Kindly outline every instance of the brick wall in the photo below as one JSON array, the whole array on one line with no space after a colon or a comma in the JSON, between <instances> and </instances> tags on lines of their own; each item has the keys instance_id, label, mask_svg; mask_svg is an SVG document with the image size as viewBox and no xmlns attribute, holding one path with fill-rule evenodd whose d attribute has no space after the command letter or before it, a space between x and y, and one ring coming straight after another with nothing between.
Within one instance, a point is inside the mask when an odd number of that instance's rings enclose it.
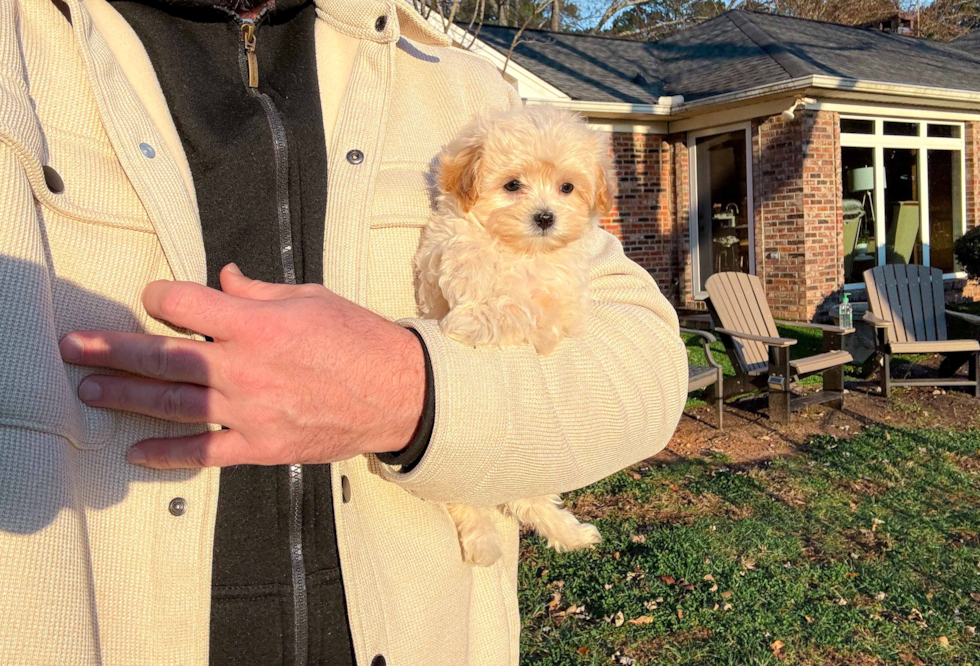
<instances>
[{"instance_id":1,"label":"brick wall","mask_svg":"<svg viewBox=\"0 0 980 666\"><path fill-rule=\"evenodd\" d=\"M674 302L676 295L676 260L673 218L671 148L664 135L653 134L614 132L612 136L612 155L619 180L619 190L612 213L600 221L601 226L620 239L628 256L650 272L664 294Z\"/></svg>"},{"instance_id":2,"label":"brick wall","mask_svg":"<svg viewBox=\"0 0 980 666\"><path fill-rule=\"evenodd\" d=\"M770 305L776 317L806 321L823 315L836 304L837 292L843 283L842 246L841 170L839 144L839 122L835 113L799 110L792 121L778 115L753 122L753 173L755 196L756 273L763 280Z\"/></svg>"},{"instance_id":3,"label":"brick wall","mask_svg":"<svg viewBox=\"0 0 980 666\"><path fill-rule=\"evenodd\" d=\"M976 153L980 145L980 122L965 122L966 133L964 138L965 142L965 161L966 171L965 175L966 189L966 217L967 229L973 229L980 221L980 156Z\"/></svg>"}]
</instances>

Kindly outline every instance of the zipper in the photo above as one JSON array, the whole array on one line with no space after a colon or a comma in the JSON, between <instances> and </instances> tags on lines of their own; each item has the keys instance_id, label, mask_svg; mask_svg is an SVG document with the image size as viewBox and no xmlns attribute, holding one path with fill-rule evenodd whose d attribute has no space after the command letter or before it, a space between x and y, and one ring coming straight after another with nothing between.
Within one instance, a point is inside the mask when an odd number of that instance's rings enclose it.
<instances>
[{"instance_id":1,"label":"zipper","mask_svg":"<svg viewBox=\"0 0 980 666\"><path fill-rule=\"evenodd\" d=\"M249 93L259 101L266 115L273 143L276 176L275 189L283 279L284 284L296 284L296 279L293 253L288 184L288 143L282 118L272 99L258 89L259 76L256 49L258 25L258 21L250 19L240 19L240 33L243 47L239 56L242 79ZM308 636L309 628L306 579L303 546L303 466L299 464L288 465L289 495L288 535L293 595L294 635L294 666L305 666L308 660Z\"/></svg>"}]
</instances>

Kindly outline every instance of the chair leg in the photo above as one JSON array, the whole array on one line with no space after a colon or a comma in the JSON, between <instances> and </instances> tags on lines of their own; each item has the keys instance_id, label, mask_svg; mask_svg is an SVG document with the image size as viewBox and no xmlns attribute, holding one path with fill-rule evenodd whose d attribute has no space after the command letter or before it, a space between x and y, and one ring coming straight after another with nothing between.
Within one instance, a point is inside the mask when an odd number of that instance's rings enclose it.
<instances>
[{"instance_id":1,"label":"chair leg","mask_svg":"<svg viewBox=\"0 0 980 666\"><path fill-rule=\"evenodd\" d=\"M844 371L843 365L823 371L823 386L824 390L839 392L841 397L836 403L838 409L843 409Z\"/></svg>"},{"instance_id":2,"label":"chair leg","mask_svg":"<svg viewBox=\"0 0 980 666\"><path fill-rule=\"evenodd\" d=\"M723 409L724 405L723 396L723 376L721 371L719 369L718 374L717 389L715 397L717 420L717 426L718 430L723 430Z\"/></svg>"},{"instance_id":3,"label":"chair leg","mask_svg":"<svg viewBox=\"0 0 980 666\"><path fill-rule=\"evenodd\" d=\"M974 393L975 397L980 397L980 376L978 376L978 361L980 361L980 352L975 352L970 355L968 368L969 378L973 383Z\"/></svg>"},{"instance_id":4,"label":"chair leg","mask_svg":"<svg viewBox=\"0 0 980 666\"><path fill-rule=\"evenodd\" d=\"M883 363L882 367L881 388L882 395L886 398L891 398L891 392L890 361L890 354L886 352L882 354Z\"/></svg>"},{"instance_id":5,"label":"chair leg","mask_svg":"<svg viewBox=\"0 0 980 666\"><path fill-rule=\"evenodd\" d=\"M770 347L770 375L768 384L769 400L769 416L771 420L784 424L789 424L791 417L791 400L792 396L791 387L790 355L788 347Z\"/></svg>"}]
</instances>

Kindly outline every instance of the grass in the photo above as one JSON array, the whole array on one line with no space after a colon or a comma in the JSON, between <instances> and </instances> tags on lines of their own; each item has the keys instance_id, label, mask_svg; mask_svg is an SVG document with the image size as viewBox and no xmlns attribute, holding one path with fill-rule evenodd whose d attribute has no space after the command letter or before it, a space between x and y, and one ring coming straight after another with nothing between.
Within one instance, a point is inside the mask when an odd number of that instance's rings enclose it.
<instances>
[{"instance_id":1,"label":"grass","mask_svg":"<svg viewBox=\"0 0 980 666\"><path fill-rule=\"evenodd\" d=\"M920 664L980 666L980 639L970 632L980 621L980 431L899 430L875 427L848 439L813 437L799 456L738 468L720 457L628 469L568 497L576 514L597 524L605 539L594 551L557 555L534 536L523 540L519 600L523 617L522 662L525 666L565 666L611 664L766 664L835 665Z\"/></svg>"}]
</instances>

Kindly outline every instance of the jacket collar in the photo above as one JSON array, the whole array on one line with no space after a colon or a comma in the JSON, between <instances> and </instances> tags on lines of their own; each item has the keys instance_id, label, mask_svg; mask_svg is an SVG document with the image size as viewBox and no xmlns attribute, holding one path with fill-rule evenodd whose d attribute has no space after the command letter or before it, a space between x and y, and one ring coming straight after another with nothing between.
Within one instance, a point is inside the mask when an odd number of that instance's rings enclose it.
<instances>
[{"instance_id":1,"label":"jacket collar","mask_svg":"<svg viewBox=\"0 0 980 666\"><path fill-rule=\"evenodd\" d=\"M437 46L450 46L452 42L450 37L437 29L421 16L408 0L315 0L318 16L329 23L337 31L355 38L380 43L396 42L402 37L419 43Z\"/></svg>"}]
</instances>

